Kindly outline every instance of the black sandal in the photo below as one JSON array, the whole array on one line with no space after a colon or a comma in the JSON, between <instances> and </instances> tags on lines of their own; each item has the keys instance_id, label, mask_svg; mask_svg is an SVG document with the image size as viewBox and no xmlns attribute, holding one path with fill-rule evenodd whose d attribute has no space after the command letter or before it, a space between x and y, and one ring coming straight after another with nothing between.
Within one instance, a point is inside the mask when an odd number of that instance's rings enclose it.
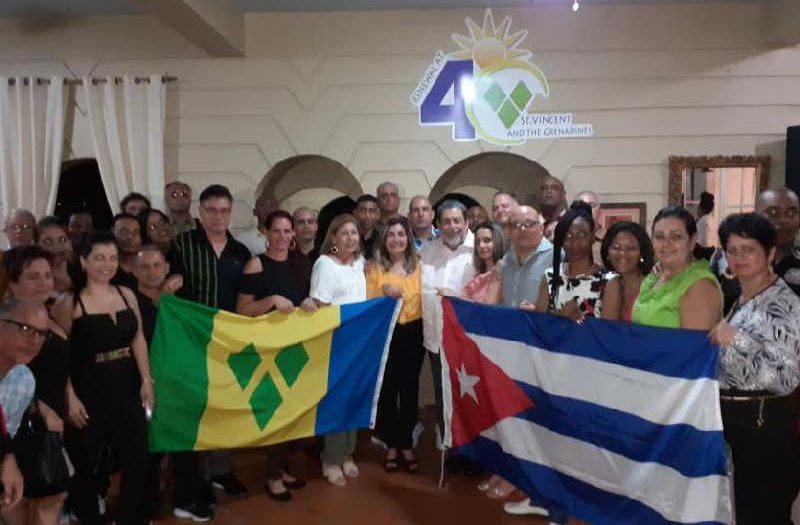
<instances>
[{"instance_id":1,"label":"black sandal","mask_svg":"<svg viewBox=\"0 0 800 525\"><path fill-rule=\"evenodd\" d=\"M386 472L390 473L398 471L400 465L399 464L400 457L396 456L391 459L387 455L384 459L383 467Z\"/></svg>"},{"instance_id":2,"label":"black sandal","mask_svg":"<svg viewBox=\"0 0 800 525\"><path fill-rule=\"evenodd\" d=\"M406 471L411 474L416 474L419 470L419 463L416 457L412 454L410 458L401 453L400 457Z\"/></svg>"}]
</instances>

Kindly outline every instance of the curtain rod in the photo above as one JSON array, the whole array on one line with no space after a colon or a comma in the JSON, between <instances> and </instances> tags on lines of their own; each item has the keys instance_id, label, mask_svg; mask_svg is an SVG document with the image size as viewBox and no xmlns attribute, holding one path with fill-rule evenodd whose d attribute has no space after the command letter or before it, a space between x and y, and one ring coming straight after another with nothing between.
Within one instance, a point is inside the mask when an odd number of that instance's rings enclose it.
<instances>
[{"instance_id":1,"label":"curtain rod","mask_svg":"<svg viewBox=\"0 0 800 525\"><path fill-rule=\"evenodd\" d=\"M37 85L50 85L50 79L41 77L22 77L23 85L30 85L31 80L35 81ZM64 84L69 85L83 85L83 79L68 79L64 78ZM108 82L106 77L92 77L91 80L94 85ZM174 82L178 80L178 76L162 76L162 82L166 83L170 82ZM139 77L135 77L135 83L149 83L151 78L138 76ZM10 77L8 81L10 85L16 85L16 77ZM114 77L114 83L119 84L123 82L122 77Z\"/></svg>"}]
</instances>

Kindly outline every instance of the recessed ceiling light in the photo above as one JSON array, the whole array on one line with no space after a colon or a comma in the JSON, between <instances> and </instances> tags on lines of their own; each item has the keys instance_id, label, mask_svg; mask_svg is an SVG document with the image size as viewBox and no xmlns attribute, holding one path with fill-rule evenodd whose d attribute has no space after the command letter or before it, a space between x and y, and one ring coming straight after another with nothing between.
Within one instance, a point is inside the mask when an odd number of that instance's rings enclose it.
<instances>
[{"instance_id":1,"label":"recessed ceiling light","mask_svg":"<svg viewBox=\"0 0 800 525\"><path fill-rule=\"evenodd\" d=\"M580 8L579 0L574 0L573 4L572 5L572 10L573 12L577 12Z\"/></svg>"}]
</instances>

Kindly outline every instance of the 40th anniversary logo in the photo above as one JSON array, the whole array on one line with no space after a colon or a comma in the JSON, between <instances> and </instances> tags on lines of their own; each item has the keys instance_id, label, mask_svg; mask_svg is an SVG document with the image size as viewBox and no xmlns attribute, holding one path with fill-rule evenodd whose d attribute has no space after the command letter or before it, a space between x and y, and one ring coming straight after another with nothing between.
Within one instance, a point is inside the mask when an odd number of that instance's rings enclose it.
<instances>
[{"instance_id":1,"label":"40th anniversary logo","mask_svg":"<svg viewBox=\"0 0 800 525\"><path fill-rule=\"evenodd\" d=\"M592 124L575 124L571 113L538 113L533 111L537 97L549 98L550 90L546 76L539 67L531 61L531 51L518 48L528 33L525 29L511 33L511 17L505 17L499 25L495 24L491 10L487 8L481 27L471 18L464 19L470 35L453 34L452 39L461 49L450 53L437 51L431 64L409 98L412 104L419 108L420 125L452 125L453 140L462 141L481 139L503 145L518 145L532 139L549 139L565 137L587 137L593 134Z\"/></svg>"}]
</instances>

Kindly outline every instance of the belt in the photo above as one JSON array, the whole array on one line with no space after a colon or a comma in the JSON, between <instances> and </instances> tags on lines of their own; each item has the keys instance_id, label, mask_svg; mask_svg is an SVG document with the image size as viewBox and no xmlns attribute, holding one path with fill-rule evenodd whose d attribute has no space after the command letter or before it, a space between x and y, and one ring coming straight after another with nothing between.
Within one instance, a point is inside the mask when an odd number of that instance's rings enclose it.
<instances>
[{"instance_id":1,"label":"belt","mask_svg":"<svg viewBox=\"0 0 800 525\"><path fill-rule=\"evenodd\" d=\"M131 357L131 351L130 347L125 347L117 349L104 352L97 353L95 356L95 363L101 363L108 362L128 357Z\"/></svg>"},{"instance_id":2,"label":"belt","mask_svg":"<svg viewBox=\"0 0 800 525\"><path fill-rule=\"evenodd\" d=\"M720 390L720 399L724 401L741 402L760 402L774 399L790 397L792 395L780 395L772 393L766 390L754 390L750 391L744 390L732 389L730 390Z\"/></svg>"}]
</instances>

